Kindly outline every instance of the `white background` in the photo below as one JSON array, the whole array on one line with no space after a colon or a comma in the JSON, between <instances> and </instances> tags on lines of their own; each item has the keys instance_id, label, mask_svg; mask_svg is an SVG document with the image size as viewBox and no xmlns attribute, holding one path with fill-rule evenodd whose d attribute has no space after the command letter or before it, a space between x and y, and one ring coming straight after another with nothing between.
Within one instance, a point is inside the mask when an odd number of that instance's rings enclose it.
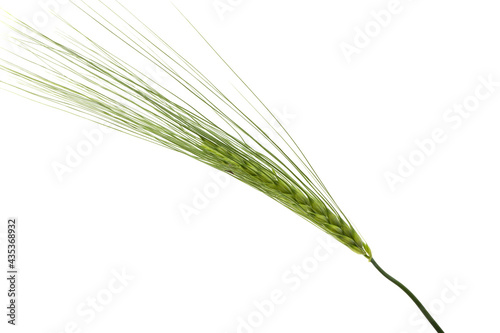
<instances>
[{"instance_id":1,"label":"white background","mask_svg":"<svg viewBox=\"0 0 500 333\"><path fill-rule=\"evenodd\" d=\"M235 181L220 186L205 208L187 222L179 208L194 204L195 193L215 185L208 167L175 153L119 133L108 133L76 169L59 180L53 169L53 162L64 162L68 146L73 148L86 139L83 132L98 129L94 124L27 101L2 91L0 119L0 214L3 237L7 218L15 215L20 221L19 325L14 329L5 323L6 282L0 283L1 331L56 333L65 332L372 332L399 333L432 332L417 315L417 309L403 293L377 273L365 259L340 246L318 263L313 254L327 237L300 218L258 192ZM353 44L358 30L375 21L370 12L388 9L390 1L293 1L221 0L232 9L220 15L212 0L175 2L270 107L286 115L287 127L310 159L334 197L371 246L378 263L411 288L432 311L446 332L499 332L499 269L498 250L500 182L499 135L500 86L455 129L443 117L449 108L474 94L481 75L500 82L499 6L493 1L401 1L399 13L348 62L341 50L342 42ZM447 138L401 183L392 190L385 178L387 172L396 173L401 157L406 159L419 148L414 141L429 139L436 128L444 129ZM165 16L174 14L171 4L149 0L122 2L164 36L182 34L184 30L164 31ZM92 297L111 295L105 291L115 274L124 270L133 278L91 319L76 312ZM45 14L41 1L1 1L1 6L28 20ZM283 302L261 315L254 302L265 303L273 292L281 292ZM310 274L298 279L290 270L305 265ZM198 38L187 42L193 49L204 47ZM5 268L5 238L1 238L2 264ZM71 12L68 4L55 7L59 13ZM255 326L237 330L241 321L250 322Z\"/></svg>"}]
</instances>

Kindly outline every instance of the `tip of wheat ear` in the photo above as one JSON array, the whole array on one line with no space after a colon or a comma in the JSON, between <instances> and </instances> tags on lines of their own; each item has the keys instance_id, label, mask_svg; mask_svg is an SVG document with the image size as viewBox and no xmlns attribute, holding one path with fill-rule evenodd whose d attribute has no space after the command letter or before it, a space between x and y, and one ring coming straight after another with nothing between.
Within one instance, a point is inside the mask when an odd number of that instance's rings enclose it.
<instances>
[{"instance_id":1,"label":"tip of wheat ear","mask_svg":"<svg viewBox=\"0 0 500 333\"><path fill-rule=\"evenodd\" d=\"M266 194L290 209L315 225L333 237L356 253L362 255L371 261L372 255L371 250L352 226L342 218L341 214L335 212L331 209L323 202L315 196L298 186L295 181L278 176L276 172L253 159L245 157L233 152L228 148L216 144L209 140L202 138L201 148L211 156L210 164L219 169L226 172Z\"/></svg>"}]
</instances>

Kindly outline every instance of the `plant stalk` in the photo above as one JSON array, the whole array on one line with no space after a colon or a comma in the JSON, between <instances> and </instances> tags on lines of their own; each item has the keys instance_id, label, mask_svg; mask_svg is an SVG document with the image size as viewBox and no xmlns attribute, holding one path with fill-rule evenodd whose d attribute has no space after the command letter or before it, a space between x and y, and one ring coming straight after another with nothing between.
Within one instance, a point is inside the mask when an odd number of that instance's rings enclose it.
<instances>
[{"instance_id":1,"label":"plant stalk","mask_svg":"<svg viewBox=\"0 0 500 333\"><path fill-rule=\"evenodd\" d=\"M390 281L392 282L405 292L412 300L417 306L429 322L434 328L438 333L444 333L444 332L434 319L418 299L410 290L401 283L385 272L376 262L372 257L371 262L380 273Z\"/></svg>"}]
</instances>

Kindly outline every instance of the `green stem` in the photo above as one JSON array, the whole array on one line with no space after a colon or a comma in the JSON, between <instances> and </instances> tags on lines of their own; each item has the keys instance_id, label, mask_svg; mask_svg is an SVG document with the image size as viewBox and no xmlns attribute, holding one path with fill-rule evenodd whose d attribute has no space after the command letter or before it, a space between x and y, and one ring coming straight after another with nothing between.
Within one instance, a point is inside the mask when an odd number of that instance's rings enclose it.
<instances>
[{"instance_id":1,"label":"green stem","mask_svg":"<svg viewBox=\"0 0 500 333\"><path fill-rule=\"evenodd\" d=\"M390 281L392 282L405 292L413 301L424 315L429 322L434 328L438 333L444 333L444 332L437 323L434 319L417 298L411 291L398 281L388 274L377 264L372 257L371 262L380 273Z\"/></svg>"}]
</instances>

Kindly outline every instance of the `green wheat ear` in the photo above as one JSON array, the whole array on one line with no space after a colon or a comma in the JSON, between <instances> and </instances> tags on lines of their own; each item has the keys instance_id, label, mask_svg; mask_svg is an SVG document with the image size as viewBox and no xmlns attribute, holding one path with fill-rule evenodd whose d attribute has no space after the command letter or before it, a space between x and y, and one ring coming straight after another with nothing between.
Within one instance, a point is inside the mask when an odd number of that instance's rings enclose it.
<instances>
[{"instance_id":1,"label":"green wheat ear","mask_svg":"<svg viewBox=\"0 0 500 333\"><path fill-rule=\"evenodd\" d=\"M201 148L213 157L213 160L218 162L217 168L228 172L237 178L255 187L285 205L295 212L319 227L355 252L371 259L371 250L352 226L345 221L339 214L332 211L318 198L312 193L306 193L290 179L283 178L277 175L275 170L269 169L264 165L233 153L224 147L203 138Z\"/></svg>"},{"instance_id":2,"label":"green wheat ear","mask_svg":"<svg viewBox=\"0 0 500 333\"><path fill-rule=\"evenodd\" d=\"M99 0L97 7L92 7L80 1L72 1L73 6L77 8L100 28L99 34L107 34L122 44L122 48L131 51L146 62L151 63L173 79L175 90L148 78L138 69L82 32L60 16L55 17L66 26L60 38L56 40L5 13L9 29L16 34L14 41L27 54L7 53L0 61L0 69L15 79L3 84L3 88L29 98L184 154L230 175L272 198L336 239L357 254L363 255L385 276L405 291L414 301L438 332L443 332L411 292L383 271L373 259L371 249L337 205L310 163L292 138L270 111L193 26L195 30L228 69L242 88L235 88L241 99L238 103L228 98L229 94L216 86L199 70L164 40L119 3L113 8ZM280 129L264 130L258 121L269 124L269 119L278 123Z\"/></svg>"}]
</instances>

